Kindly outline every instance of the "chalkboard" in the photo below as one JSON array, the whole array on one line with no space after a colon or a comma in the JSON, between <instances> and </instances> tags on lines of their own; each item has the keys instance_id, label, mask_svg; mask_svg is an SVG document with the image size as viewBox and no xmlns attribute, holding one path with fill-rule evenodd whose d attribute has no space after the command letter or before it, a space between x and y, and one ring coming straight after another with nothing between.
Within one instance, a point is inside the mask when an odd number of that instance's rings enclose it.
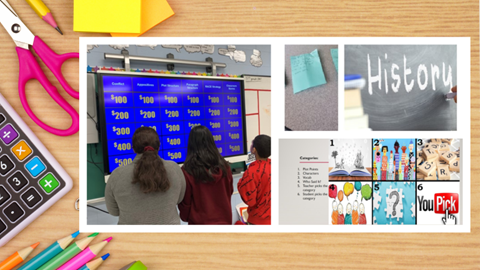
<instances>
[{"instance_id":1,"label":"chalkboard","mask_svg":"<svg viewBox=\"0 0 480 270\"><path fill-rule=\"evenodd\" d=\"M374 130L457 130L457 104L453 101L445 101L443 96L450 91L451 87L457 85L456 76L457 54L456 45L346 45L345 50L345 74L361 74L367 82L361 93L364 111L369 117L369 127Z\"/></svg>"}]
</instances>

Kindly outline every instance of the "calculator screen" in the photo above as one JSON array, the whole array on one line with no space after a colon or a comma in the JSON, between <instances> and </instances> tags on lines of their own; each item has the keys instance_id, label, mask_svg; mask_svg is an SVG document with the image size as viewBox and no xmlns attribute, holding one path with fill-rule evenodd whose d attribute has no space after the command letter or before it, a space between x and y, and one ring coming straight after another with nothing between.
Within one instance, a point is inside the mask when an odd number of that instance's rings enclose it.
<instances>
[{"instance_id":1,"label":"calculator screen","mask_svg":"<svg viewBox=\"0 0 480 270\"><path fill-rule=\"evenodd\" d=\"M137 128L145 126L150 127L156 130L160 139L159 155L165 160L170 160L180 163L184 162L187 154L187 147L190 130L197 125L207 126L211 131L218 149L222 156L229 157L247 154L246 139L244 94L243 79L215 79L211 77L174 76L170 77L114 75L99 74L99 89L101 110L104 114L102 127L104 140L103 145L108 159L105 173L109 174L116 168L130 163L135 157L132 145L132 136Z\"/></svg>"}]
</instances>

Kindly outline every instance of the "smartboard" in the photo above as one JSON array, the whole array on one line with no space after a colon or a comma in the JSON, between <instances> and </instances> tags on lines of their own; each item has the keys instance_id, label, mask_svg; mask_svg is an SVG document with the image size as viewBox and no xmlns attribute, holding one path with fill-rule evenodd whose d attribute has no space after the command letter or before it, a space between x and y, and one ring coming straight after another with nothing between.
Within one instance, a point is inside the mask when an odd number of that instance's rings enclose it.
<instances>
[{"instance_id":1,"label":"smartboard","mask_svg":"<svg viewBox=\"0 0 480 270\"><path fill-rule=\"evenodd\" d=\"M369 127L373 130L389 130L393 131L422 130L457 130L457 104L452 100L447 102L443 95L449 92L451 88L457 84L456 76L457 64L457 50L456 45L345 45L345 74L360 74L366 80L366 84L361 93L364 112L369 116Z\"/></svg>"},{"instance_id":2,"label":"smartboard","mask_svg":"<svg viewBox=\"0 0 480 270\"><path fill-rule=\"evenodd\" d=\"M100 102L100 110L103 114L101 125L104 149L105 173L110 174L115 168L131 163L135 156L131 143L132 136L137 128L147 126L155 129L160 136L160 144L159 155L165 160L170 160L181 163L186 159L189 132L194 126L201 125L208 127L211 131L220 154L225 157L232 157L246 154L246 136L244 90L243 79L233 79L191 76L156 76L130 74L121 75L99 74L98 79Z\"/></svg>"}]
</instances>

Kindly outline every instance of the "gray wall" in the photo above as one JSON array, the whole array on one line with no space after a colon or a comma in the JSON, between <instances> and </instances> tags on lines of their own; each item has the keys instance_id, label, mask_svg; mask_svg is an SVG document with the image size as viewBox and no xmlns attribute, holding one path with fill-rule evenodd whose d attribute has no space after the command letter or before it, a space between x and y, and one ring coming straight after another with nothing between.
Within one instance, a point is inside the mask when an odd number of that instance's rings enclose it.
<instances>
[{"instance_id":1,"label":"gray wall","mask_svg":"<svg viewBox=\"0 0 480 270\"><path fill-rule=\"evenodd\" d=\"M228 57L218 54L218 49L221 48L227 49L227 45L215 45L215 49L213 54L201 53L202 52L193 53L189 53L182 47L178 53L175 49L170 49L164 48L160 45L156 46L154 50L149 47L141 47L134 45L130 45L127 49L130 55L134 55L150 57L166 58L168 53L172 53L176 59L192 60L197 61L205 61L206 57L211 57L213 61L227 64L227 68L219 68L216 73L224 73L238 75L247 74L269 76L271 75L271 49L270 45L236 45L236 49L244 51L246 55L246 62L236 62ZM103 67L122 67L122 60L104 60L104 53L120 54L121 50L117 50L107 45L100 45L92 49L87 54L87 64L92 67L96 66ZM157 64L145 62L138 62L132 61L131 68L138 69L166 70L166 64ZM252 66L250 62L250 58L253 53L253 49L258 49L261 53L261 57L263 61L263 65L259 67ZM205 72L205 68L201 67L187 66L176 65L175 71Z\"/></svg>"}]
</instances>

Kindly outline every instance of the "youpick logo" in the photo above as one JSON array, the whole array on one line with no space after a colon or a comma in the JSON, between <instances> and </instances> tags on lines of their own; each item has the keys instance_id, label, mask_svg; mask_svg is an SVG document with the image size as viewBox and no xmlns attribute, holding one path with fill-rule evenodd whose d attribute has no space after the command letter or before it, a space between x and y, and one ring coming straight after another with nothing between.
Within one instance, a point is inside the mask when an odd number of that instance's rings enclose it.
<instances>
[{"instance_id":1,"label":"youpick logo","mask_svg":"<svg viewBox=\"0 0 480 270\"><path fill-rule=\"evenodd\" d=\"M434 212L437 214L445 214L446 210L449 209L449 213L452 214L457 214L459 210L458 193L436 193L434 197Z\"/></svg>"},{"instance_id":2,"label":"youpick logo","mask_svg":"<svg viewBox=\"0 0 480 270\"><path fill-rule=\"evenodd\" d=\"M436 193L433 200L427 199L423 196L417 196L419 207L419 211L426 211L424 212L434 211L434 213L444 215L446 210L450 207L449 213L453 214L457 214L459 210L458 193Z\"/></svg>"}]
</instances>

